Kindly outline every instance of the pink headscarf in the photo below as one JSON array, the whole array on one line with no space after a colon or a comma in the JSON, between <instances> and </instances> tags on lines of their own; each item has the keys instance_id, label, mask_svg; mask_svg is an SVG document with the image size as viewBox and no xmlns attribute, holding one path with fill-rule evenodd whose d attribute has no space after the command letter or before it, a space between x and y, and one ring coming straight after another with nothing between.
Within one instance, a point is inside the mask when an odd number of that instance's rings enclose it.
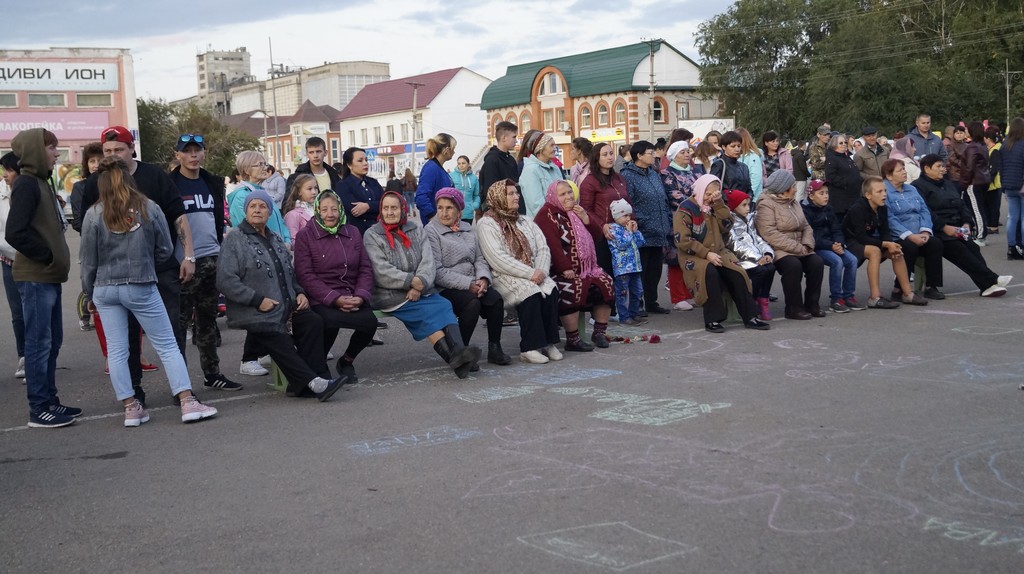
<instances>
[{"instance_id":1,"label":"pink headscarf","mask_svg":"<svg viewBox=\"0 0 1024 574\"><path fill-rule=\"evenodd\" d=\"M704 204L704 197L707 187L713 183L718 183L721 189L721 180L715 176L710 174L706 174L699 177L693 184L693 200L704 214L710 214L712 210L710 206Z\"/></svg>"},{"instance_id":2,"label":"pink headscarf","mask_svg":"<svg viewBox=\"0 0 1024 574\"><path fill-rule=\"evenodd\" d=\"M581 268L580 277L595 277L603 274L603 270L598 266L596 258L596 251L593 239L589 231L574 210L565 210L558 198L558 184L567 184L571 188L570 182L563 180L558 180L548 185L545 202L558 212L566 215L571 225L580 261Z\"/></svg>"}]
</instances>

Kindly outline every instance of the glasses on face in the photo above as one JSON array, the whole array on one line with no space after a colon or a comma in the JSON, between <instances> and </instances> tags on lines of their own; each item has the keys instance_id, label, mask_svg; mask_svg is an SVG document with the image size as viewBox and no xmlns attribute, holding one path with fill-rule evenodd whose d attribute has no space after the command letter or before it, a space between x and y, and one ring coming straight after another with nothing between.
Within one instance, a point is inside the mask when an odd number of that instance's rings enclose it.
<instances>
[{"instance_id":1,"label":"glasses on face","mask_svg":"<svg viewBox=\"0 0 1024 574\"><path fill-rule=\"evenodd\" d=\"M837 142L837 145L848 145L846 141L839 141L841 142Z\"/></svg>"},{"instance_id":2,"label":"glasses on face","mask_svg":"<svg viewBox=\"0 0 1024 574\"><path fill-rule=\"evenodd\" d=\"M204 143L204 139L202 135L190 134L184 134L180 136L179 141L185 143L191 143L202 144Z\"/></svg>"},{"instance_id":3,"label":"glasses on face","mask_svg":"<svg viewBox=\"0 0 1024 574\"><path fill-rule=\"evenodd\" d=\"M250 167L261 168L265 168L267 165L265 161L262 161L257 163Z\"/></svg>"}]
</instances>

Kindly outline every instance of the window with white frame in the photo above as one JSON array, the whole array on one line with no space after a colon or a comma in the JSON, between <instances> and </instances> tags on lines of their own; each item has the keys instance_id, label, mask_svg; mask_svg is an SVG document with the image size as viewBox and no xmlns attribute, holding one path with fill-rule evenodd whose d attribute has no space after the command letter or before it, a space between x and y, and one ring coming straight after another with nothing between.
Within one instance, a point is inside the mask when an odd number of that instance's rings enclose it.
<instances>
[{"instance_id":1,"label":"window with white frame","mask_svg":"<svg viewBox=\"0 0 1024 574\"><path fill-rule=\"evenodd\" d=\"M65 94L59 93L28 93L28 103L29 107L66 107L66 101Z\"/></svg>"},{"instance_id":2,"label":"window with white frame","mask_svg":"<svg viewBox=\"0 0 1024 574\"><path fill-rule=\"evenodd\" d=\"M580 114L580 120L581 128L588 129L592 127L592 113L589 107L583 107Z\"/></svg>"},{"instance_id":3,"label":"window with white frame","mask_svg":"<svg viewBox=\"0 0 1024 574\"><path fill-rule=\"evenodd\" d=\"M664 106L661 101L655 99L652 103L652 116L653 122L658 123L662 123L666 122Z\"/></svg>"},{"instance_id":4,"label":"window with white frame","mask_svg":"<svg viewBox=\"0 0 1024 574\"><path fill-rule=\"evenodd\" d=\"M550 96L564 93L565 90L560 77L554 73L547 73L544 77L539 88L538 96Z\"/></svg>"},{"instance_id":5,"label":"window with white frame","mask_svg":"<svg viewBox=\"0 0 1024 574\"><path fill-rule=\"evenodd\" d=\"M615 105L615 109L614 113L615 125L621 125L626 123L626 106L620 102Z\"/></svg>"},{"instance_id":6,"label":"window with white frame","mask_svg":"<svg viewBox=\"0 0 1024 574\"><path fill-rule=\"evenodd\" d=\"M599 104L597 108L597 125L600 127L609 125L609 113L607 105L603 104Z\"/></svg>"}]
</instances>

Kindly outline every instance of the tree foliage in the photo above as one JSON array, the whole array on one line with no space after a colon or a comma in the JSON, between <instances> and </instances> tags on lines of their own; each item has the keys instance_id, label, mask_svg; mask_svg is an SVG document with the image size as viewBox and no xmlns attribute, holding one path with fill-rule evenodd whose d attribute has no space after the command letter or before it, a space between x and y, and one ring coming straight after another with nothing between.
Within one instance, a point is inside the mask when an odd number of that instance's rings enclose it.
<instances>
[{"instance_id":1,"label":"tree foliage","mask_svg":"<svg viewBox=\"0 0 1024 574\"><path fill-rule=\"evenodd\" d=\"M205 169L215 174L226 175L233 171L237 154L242 151L260 149L259 140L241 131L221 123L213 113L193 103L178 107L161 100L150 100L138 99L137 104L139 116L140 142L142 150L141 160L168 167L174 159L176 139L183 134L198 134L203 136L206 146Z\"/></svg>"},{"instance_id":2,"label":"tree foliage","mask_svg":"<svg viewBox=\"0 0 1024 574\"><path fill-rule=\"evenodd\" d=\"M931 113L934 127L979 119L1005 123L1006 107L1004 71L1008 60L1010 70L1024 70L1024 0L738 0L728 11L700 24L696 40L702 61L701 81L706 92L718 95L726 113L737 115L737 122L756 134L771 129L805 138L826 120L836 129L853 133L869 123L890 134L911 127L918 112ZM1010 116L1024 113L1024 80L1018 77L1011 82Z\"/></svg>"}]
</instances>

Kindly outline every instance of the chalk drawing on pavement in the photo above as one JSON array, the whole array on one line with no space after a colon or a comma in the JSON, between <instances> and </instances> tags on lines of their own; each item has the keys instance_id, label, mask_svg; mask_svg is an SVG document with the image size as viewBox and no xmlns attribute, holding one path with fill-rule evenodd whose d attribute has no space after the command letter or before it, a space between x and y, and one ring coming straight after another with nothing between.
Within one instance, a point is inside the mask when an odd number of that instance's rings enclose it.
<instances>
[{"instance_id":1,"label":"chalk drawing on pavement","mask_svg":"<svg viewBox=\"0 0 1024 574\"><path fill-rule=\"evenodd\" d=\"M776 347L784 349L805 350L809 349L824 350L829 348L821 342L797 339L783 339L773 343Z\"/></svg>"},{"instance_id":2,"label":"chalk drawing on pavement","mask_svg":"<svg viewBox=\"0 0 1024 574\"><path fill-rule=\"evenodd\" d=\"M594 473L567 467L552 466L552 467L531 468L507 472L492 476L485 481L476 485L463 498L510 496L546 492L553 493L596 488L608 484L610 479Z\"/></svg>"},{"instance_id":3,"label":"chalk drawing on pavement","mask_svg":"<svg viewBox=\"0 0 1024 574\"><path fill-rule=\"evenodd\" d=\"M457 398L463 401L471 403L482 403L518 397L534 393L537 390L544 387L525 385L516 387L493 387L461 392L454 394Z\"/></svg>"},{"instance_id":4,"label":"chalk drawing on pavement","mask_svg":"<svg viewBox=\"0 0 1024 574\"><path fill-rule=\"evenodd\" d=\"M1019 526L1011 527L1007 530L997 530L960 521L956 521L927 516L922 530L936 532L948 539L986 547L1008 546L1016 549L1018 554L1024 554L1024 527Z\"/></svg>"},{"instance_id":5,"label":"chalk drawing on pavement","mask_svg":"<svg viewBox=\"0 0 1024 574\"><path fill-rule=\"evenodd\" d=\"M953 328L952 331L974 336L998 336L1022 332L1022 329L1017 329L1004 327L990 326L966 326Z\"/></svg>"},{"instance_id":6,"label":"chalk drawing on pavement","mask_svg":"<svg viewBox=\"0 0 1024 574\"><path fill-rule=\"evenodd\" d=\"M664 538L637 529L624 522L610 522L569 528L519 537L520 542L553 555L585 564L621 571L678 556L697 550L693 546Z\"/></svg>"},{"instance_id":7,"label":"chalk drawing on pavement","mask_svg":"<svg viewBox=\"0 0 1024 574\"><path fill-rule=\"evenodd\" d=\"M380 438L349 444L348 448L361 455L376 455L414 448L446 444L484 435L481 431L461 429L454 427L443 425L442 426L404 434Z\"/></svg>"}]
</instances>

